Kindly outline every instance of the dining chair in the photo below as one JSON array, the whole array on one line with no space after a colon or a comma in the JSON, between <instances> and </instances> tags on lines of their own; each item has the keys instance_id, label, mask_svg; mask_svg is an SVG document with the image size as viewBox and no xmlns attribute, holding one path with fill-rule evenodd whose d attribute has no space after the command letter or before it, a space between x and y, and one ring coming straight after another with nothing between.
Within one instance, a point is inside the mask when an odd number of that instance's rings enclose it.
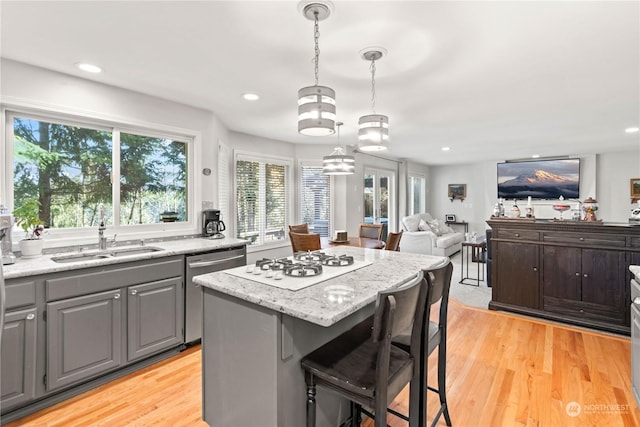
<instances>
[{"instance_id":1,"label":"dining chair","mask_svg":"<svg viewBox=\"0 0 640 427\"><path fill-rule=\"evenodd\" d=\"M419 399L422 394L420 376L421 369L415 369L420 362L423 318L427 289L423 284L423 275L421 271L413 280L400 288L378 292L376 310L373 316L307 355L300 362L305 372L307 416L306 427L314 427L316 415L316 386L322 386L352 401L351 425L359 425L360 414L364 413L375 418L375 427L386 427L388 404L410 383L410 399L409 412L410 426L417 426L421 407ZM406 329L412 329L410 343L408 351L392 345L392 340Z\"/></svg>"},{"instance_id":2,"label":"dining chair","mask_svg":"<svg viewBox=\"0 0 640 427\"><path fill-rule=\"evenodd\" d=\"M383 231L383 224L375 224L361 223L359 226L359 237L372 238L372 239L381 240Z\"/></svg>"},{"instance_id":3,"label":"dining chair","mask_svg":"<svg viewBox=\"0 0 640 427\"><path fill-rule=\"evenodd\" d=\"M423 335L422 353L420 357L422 361L420 365L421 370L420 377L422 383L421 387L422 393L419 401L422 405L420 412L421 425L426 425L426 416L427 412L426 395L428 390L439 394L440 407L431 424L432 427L436 425L441 415L444 415L447 426L452 426L446 398L446 352L447 318L449 293L453 269L452 263L447 257L443 264L430 269L423 270L427 293L424 314L421 318ZM429 355L438 347L437 388L428 386L427 382L428 362ZM413 329L406 329L402 334L393 339L393 344L407 352L413 344ZM431 307L440 301L438 322L430 321Z\"/></svg>"},{"instance_id":4,"label":"dining chair","mask_svg":"<svg viewBox=\"0 0 640 427\"><path fill-rule=\"evenodd\" d=\"M399 247L400 241L403 233L403 229L399 232L392 232L388 233L387 240L385 245L385 249L387 250L394 251L400 251L400 245Z\"/></svg>"},{"instance_id":5,"label":"dining chair","mask_svg":"<svg viewBox=\"0 0 640 427\"><path fill-rule=\"evenodd\" d=\"M290 232L303 233L309 233L309 226L306 222L302 224L293 225L289 225L289 230Z\"/></svg>"},{"instance_id":6,"label":"dining chair","mask_svg":"<svg viewBox=\"0 0 640 427\"><path fill-rule=\"evenodd\" d=\"M293 253L300 252L313 251L320 250L321 246L320 235L315 233L304 233L290 232L289 235L292 247Z\"/></svg>"}]
</instances>

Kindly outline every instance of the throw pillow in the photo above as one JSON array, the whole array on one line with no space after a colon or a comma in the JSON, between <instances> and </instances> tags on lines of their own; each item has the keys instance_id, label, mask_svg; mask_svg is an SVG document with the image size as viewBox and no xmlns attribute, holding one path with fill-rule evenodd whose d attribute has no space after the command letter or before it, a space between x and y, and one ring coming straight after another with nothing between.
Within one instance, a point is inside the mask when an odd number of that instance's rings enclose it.
<instances>
[{"instance_id":1,"label":"throw pillow","mask_svg":"<svg viewBox=\"0 0 640 427\"><path fill-rule=\"evenodd\" d=\"M437 236L441 236L442 234L442 230L441 232L440 227L437 219L436 219L428 222L428 226L430 227L432 232Z\"/></svg>"},{"instance_id":2,"label":"throw pillow","mask_svg":"<svg viewBox=\"0 0 640 427\"><path fill-rule=\"evenodd\" d=\"M440 219L437 219L439 228L442 234L447 234L452 233L455 231L453 229L446 224L446 222Z\"/></svg>"},{"instance_id":3,"label":"throw pillow","mask_svg":"<svg viewBox=\"0 0 640 427\"><path fill-rule=\"evenodd\" d=\"M431 229L429 225L423 220L420 220L418 228L418 230L423 231L431 231Z\"/></svg>"},{"instance_id":4,"label":"throw pillow","mask_svg":"<svg viewBox=\"0 0 640 427\"><path fill-rule=\"evenodd\" d=\"M419 229L420 220L420 216L418 215L412 215L410 216L404 217L402 221L406 231L413 232L418 231Z\"/></svg>"}]
</instances>

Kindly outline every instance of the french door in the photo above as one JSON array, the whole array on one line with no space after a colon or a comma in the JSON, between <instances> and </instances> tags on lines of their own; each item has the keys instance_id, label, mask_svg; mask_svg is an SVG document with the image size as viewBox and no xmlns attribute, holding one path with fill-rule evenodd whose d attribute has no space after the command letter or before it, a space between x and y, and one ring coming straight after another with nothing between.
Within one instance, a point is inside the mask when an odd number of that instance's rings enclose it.
<instances>
[{"instance_id":1,"label":"french door","mask_svg":"<svg viewBox=\"0 0 640 427\"><path fill-rule=\"evenodd\" d=\"M370 223L383 224L383 239L386 240L389 224L395 224L395 171L370 168L365 168L364 177L364 215L363 222Z\"/></svg>"}]
</instances>

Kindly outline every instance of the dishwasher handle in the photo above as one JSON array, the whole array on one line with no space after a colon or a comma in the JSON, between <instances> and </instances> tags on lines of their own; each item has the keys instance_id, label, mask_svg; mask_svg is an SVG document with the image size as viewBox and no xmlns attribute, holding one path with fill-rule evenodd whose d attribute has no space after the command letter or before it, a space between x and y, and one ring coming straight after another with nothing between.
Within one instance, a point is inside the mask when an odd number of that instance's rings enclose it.
<instances>
[{"instance_id":1,"label":"dishwasher handle","mask_svg":"<svg viewBox=\"0 0 640 427\"><path fill-rule=\"evenodd\" d=\"M238 256L217 260L203 261L189 262L188 265L189 268L199 268L213 266L219 264L225 263L229 261L244 258L244 255L238 255Z\"/></svg>"}]
</instances>

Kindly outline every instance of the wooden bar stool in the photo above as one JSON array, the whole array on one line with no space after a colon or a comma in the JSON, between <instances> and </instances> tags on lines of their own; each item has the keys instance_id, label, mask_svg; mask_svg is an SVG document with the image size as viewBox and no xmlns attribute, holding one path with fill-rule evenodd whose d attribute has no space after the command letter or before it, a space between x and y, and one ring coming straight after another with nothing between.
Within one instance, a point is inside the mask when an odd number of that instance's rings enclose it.
<instances>
[{"instance_id":1,"label":"wooden bar stool","mask_svg":"<svg viewBox=\"0 0 640 427\"><path fill-rule=\"evenodd\" d=\"M425 308L427 289L423 284L423 275L421 271L415 279L400 288L378 293L375 314L370 318L304 357L300 362L304 370L307 389L307 427L315 427L316 385L323 386L351 400L352 404L352 425L359 425L360 411L372 416L364 407L372 410L375 415L375 427L386 427L387 406L410 382L410 406L409 411L410 427L417 427L422 407L419 403L419 399L422 394L420 376L421 371L416 364L420 364L423 319ZM408 352L392 344L392 341L407 328L412 330Z\"/></svg>"},{"instance_id":2,"label":"wooden bar stool","mask_svg":"<svg viewBox=\"0 0 640 427\"><path fill-rule=\"evenodd\" d=\"M453 266L448 258L443 265L423 271L425 282L428 287L424 314L421 320L423 335L422 339L421 370L420 376L422 383L421 411L421 425L426 425L426 391L438 393L440 401L440 407L431 424L432 427L436 425L440 417L443 413L447 426L452 426L446 399L446 343L448 302ZM429 355L438 347L438 388L432 387L427 385L428 359ZM407 329L404 333L392 340L394 345L406 351L410 349L413 342L413 330ZM431 306L440 301L439 317L437 323L430 320Z\"/></svg>"}]
</instances>

